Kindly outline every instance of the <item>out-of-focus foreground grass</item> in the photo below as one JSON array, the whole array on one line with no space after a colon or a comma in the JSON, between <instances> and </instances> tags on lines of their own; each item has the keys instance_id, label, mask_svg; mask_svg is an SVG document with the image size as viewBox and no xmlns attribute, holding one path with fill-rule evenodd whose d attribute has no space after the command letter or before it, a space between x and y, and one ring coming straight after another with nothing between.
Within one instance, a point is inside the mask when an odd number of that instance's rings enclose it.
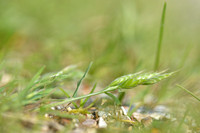
<instances>
[{"instance_id":1,"label":"out-of-focus foreground grass","mask_svg":"<svg viewBox=\"0 0 200 133\"><path fill-rule=\"evenodd\" d=\"M154 66L156 51L163 1L151 0L153 1L137 0L103 0L99 1L89 0L82 1L78 0L57 1L37 0L28 1L24 0L17 1L1 0L0 3L0 58L3 63L1 71L4 78L13 78L25 82L29 80L42 66L46 66L45 72L57 71L68 65L73 64L77 64L84 68L93 60L94 64L90 71L90 75L103 84L107 84L114 78L121 75L142 70L152 71ZM179 0L175 1L168 1L162 50L159 70L168 69L173 71L180 69L180 72L169 80L157 86L153 86L146 95L156 95L158 103L168 103L175 111L180 110L184 113L189 110L190 115L199 125L198 112L200 105L196 100L175 86L177 83L182 85L192 91L198 96L200 96L199 87L200 61L200 40L199 36L200 32L200 14L199 10L200 6L200 1L194 0ZM129 98L136 97L144 88L135 90ZM145 101L145 96L140 99L135 99L135 101ZM17 88L24 83L16 85Z\"/></svg>"}]
</instances>

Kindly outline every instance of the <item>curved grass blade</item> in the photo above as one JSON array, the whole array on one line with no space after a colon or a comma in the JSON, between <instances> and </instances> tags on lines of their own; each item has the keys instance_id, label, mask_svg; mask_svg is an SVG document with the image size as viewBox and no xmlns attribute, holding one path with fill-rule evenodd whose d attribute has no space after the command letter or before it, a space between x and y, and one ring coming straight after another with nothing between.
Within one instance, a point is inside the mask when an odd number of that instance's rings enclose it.
<instances>
[{"instance_id":1,"label":"curved grass blade","mask_svg":"<svg viewBox=\"0 0 200 133\"><path fill-rule=\"evenodd\" d=\"M70 98L70 95L64 90L65 89L59 88L67 98ZM75 108L78 108L78 105L74 102L71 103L73 104Z\"/></svg>"},{"instance_id":2,"label":"curved grass blade","mask_svg":"<svg viewBox=\"0 0 200 133\"><path fill-rule=\"evenodd\" d=\"M77 93L82 81L85 77L89 71L89 70L91 67L93 63L94 62L90 62L90 63L84 74L82 78L78 81L76 89L74 92L74 93L72 97L76 97Z\"/></svg>"},{"instance_id":3,"label":"curved grass blade","mask_svg":"<svg viewBox=\"0 0 200 133\"><path fill-rule=\"evenodd\" d=\"M20 101L23 101L26 96L27 95L29 90L38 82L35 82L39 79L41 74L45 67L42 67L36 74L32 79L27 87L19 93L19 97Z\"/></svg>"},{"instance_id":4,"label":"curved grass blade","mask_svg":"<svg viewBox=\"0 0 200 133\"><path fill-rule=\"evenodd\" d=\"M123 99L124 99L125 94L124 90L123 92L119 92L118 98L120 102L121 104Z\"/></svg>"},{"instance_id":5,"label":"curved grass blade","mask_svg":"<svg viewBox=\"0 0 200 133\"><path fill-rule=\"evenodd\" d=\"M64 79L73 77L72 73L76 71L75 70L76 66L75 65L71 65L69 66L68 66L62 70L58 72L50 74L46 74L37 80L35 82L36 85L32 87L32 91L43 86L49 85L55 82L55 81L62 80Z\"/></svg>"},{"instance_id":6,"label":"curved grass blade","mask_svg":"<svg viewBox=\"0 0 200 133\"><path fill-rule=\"evenodd\" d=\"M199 98L194 94L192 92L185 88L180 85L177 84L176 86L180 88L189 94L200 102L200 98Z\"/></svg>"},{"instance_id":7,"label":"curved grass blade","mask_svg":"<svg viewBox=\"0 0 200 133\"><path fill-rule=\"evenodd\" d=\"M111 93L107 92L105 92L105 94L112 98L117 105L121 105L121 103L118 98Z\"/></svg>"}]
</instances>

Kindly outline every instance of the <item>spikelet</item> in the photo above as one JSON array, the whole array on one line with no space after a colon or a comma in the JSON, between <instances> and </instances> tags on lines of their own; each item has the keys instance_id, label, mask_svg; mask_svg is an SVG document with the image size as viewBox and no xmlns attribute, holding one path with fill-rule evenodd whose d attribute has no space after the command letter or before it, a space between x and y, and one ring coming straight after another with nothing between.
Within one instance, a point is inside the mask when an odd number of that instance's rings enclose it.
<instances>
[{"instance_id":1,"label":"spikelet","mask_svg":"<svg viewBox=\"0 0 200 133\"><path fill-rule=\"evenodd\" d=\"M170 76L176 72L166 73L164 73L164 70L163 72L145 73L141 73L141 72L133 74L125 75L116 79L109 85L110 87L113 86L119 86L121 88L125 89L129 89L135 87L139 85L149 85L154 84Z\"/></svg>"},{"instance_id":2,"label":"spikelet","mask_svg":"<svg viewBox=\"0 0 200 133\"><path fill-rule=\"evenodd\" d=\"M136 76L136 75L140 75L138 74L143 73L141 72L143 71L132 74L125 75L118 78L111 82L112 83L108 86L112 87L110 86L116 86L123 82Z\"/></svg>"}]
</instances>

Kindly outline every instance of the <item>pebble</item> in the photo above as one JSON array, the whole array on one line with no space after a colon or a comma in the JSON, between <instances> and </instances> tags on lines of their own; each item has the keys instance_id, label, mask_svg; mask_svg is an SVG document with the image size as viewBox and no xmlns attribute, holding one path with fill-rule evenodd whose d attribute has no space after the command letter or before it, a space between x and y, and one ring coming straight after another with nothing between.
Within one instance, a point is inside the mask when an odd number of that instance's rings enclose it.
<instances>
[{"instance_id":1,"label":"pebble","mask_svg":"<svg viewBox=\"0 0 200 133\"><path fill-rule=\"evenodd\" d=\"M86 119L83 123L82 121L82 125L86 126L87 127L96 127L96 121L92 119Z\"/></svg>"},{"instance_id":2,"label":"pebble","mask_svg":"<svg viewBox=\"0 0 200 133\"><path fill-rule=\"evenodd\" d=\"M59 110L63 109L63 107L61 106L56 106L56 109Z\"/></svg>"},{"instance_id":3,"label":"pebble","mask_svg":"<svg viewBox=\"0 0 200 133\"><path fill-rule=\"evenodd\" d=\"M153 113L149 115L156 120L160 120L164 118L164 116L157 113Z\"/></svg>"},{"instance_id":4,"label":"pebble","mask_svg":"<svg viewBox=\"0 0 200 133\"><path fill-rule=\"evenodd\" d=\"M140 113L135 112L134 111L133 116L137 121L142 122L140 121L148 116Z\"/></svg>"},{"instance_id":5,"label":"pebble","mask_svg":"<svg viewBox=\"0 0 200 133\"><path fill-rule=\"evenodd\" d=\"M124 115L127 115L127 113L126 109L122 106L121 107L122 110Z\"/></svg>"},{"instance_id":6,"label":"pebble","mask_svg":"<svg viewBox=\"0 0 200 133\"><path fill-rule=\"evenodd\" d=\"M68 107L67 110L69 112L73 109L70 107Z\"/></svg>"},{"instance_id":7,"label":"pebble","mask_svg":"<svg viewBox=\"0 0 200 133\"><path fill-rule=\"evenodd\" d=\"M154 107L153 111L154 109L154 112L161 113L165 113L169 112L169 109L166 107L162 105L156 105L158 106Z\"/></svg>"},{"instance_id":8,"label":"pebble","mask_svg":"<svg viewBox=\"0 0 200 133\"><path fill-rule=\"evenodd\" d=\"M55 107L51 107L52 110L55 110Z\"/></svg>"},{"instance_id":9,"label":"pebble","mask_svg":"<svg viewBox=\"0 0 200 133\"><path fill-rule=\"evenodd\" d=\"M49 114L46 113L45 116L47 119L49 116Z\"/></svg>"},{"instance_id":10,"label":"pebble","mask_svg":"<svg viewBox=\"0 0 200 133\"><path fill-rule=\"evenodd\" d=\"M98 123L99 128L106 128L107 126L107 124L102 117L99 117L99 125Z\"/></svg>"}]
</instances>

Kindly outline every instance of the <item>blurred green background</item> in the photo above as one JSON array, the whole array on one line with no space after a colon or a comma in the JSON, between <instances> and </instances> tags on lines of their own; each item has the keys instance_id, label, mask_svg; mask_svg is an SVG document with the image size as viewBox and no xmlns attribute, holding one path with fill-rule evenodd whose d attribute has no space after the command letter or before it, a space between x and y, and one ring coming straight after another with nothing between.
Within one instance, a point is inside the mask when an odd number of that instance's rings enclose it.
<instances>
[{"instance_id":1,"label":"blurred green background","mask_svg":"<svg viewBox=\"0 0 200 133\"><path fill-rule=\"evenodd\" d=\"M121 75L142 70L152 71L154 67L155 58L163 3L163 1L153 0L150 2L143 0L103 0L99 1L91 0L79 1L81 0L61 0L57 1L37 0L30 1L24 0L15 1L5 0L0 0L0 55L1 59L5 64L5 71L8 73L24 79L31 78L38 69L45 65L46 67L45 71L50 72L59 70L70 64L77 64L84 69L88 65L90 61L95 61L90 73L95 79L100 80L105 83L109 83L114 78ZM189 87L196 87L200 84L198 82L200 70L200 52L199 38L200 30L200 14L199 9L200 5L200 1L196 0L178 0L167 2L167 6L166 19L165 23L163 45L161 53L160 70L167 69L171 71L182 69L176 80L184 83Z\"/></svg>"}]
</instances>

